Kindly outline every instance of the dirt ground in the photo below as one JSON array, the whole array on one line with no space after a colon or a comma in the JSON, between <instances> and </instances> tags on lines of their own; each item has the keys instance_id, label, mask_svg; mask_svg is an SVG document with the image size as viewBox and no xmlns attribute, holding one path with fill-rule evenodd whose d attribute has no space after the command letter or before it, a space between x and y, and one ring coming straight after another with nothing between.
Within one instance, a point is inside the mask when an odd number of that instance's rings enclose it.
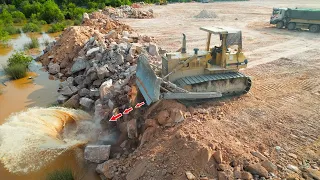
<instances>
[{"instance_id":1,"label":"dirt ground","mask_svg":"<svg viewBox=\"0 0 320 180\"><path fill-rule=\"evenodd\" d=\"M142 150L137 156L153 157L153 161L158 163L149 164L149 169L142 179L180 179L184 179L184 172L190 170L198 176L202 173L208 174L210 178L217 177L211 166L199 164L199 159L206 159L207 148L199 149L203 144L212 149L222 148L223 156L227 162L232 162L232 158L249 156L251 151L259 151L266 156L282 170L289 164L300 166L304 160L316 162L320 165L320 70L320 34L315 34L303 31L289 31L284 29L280 30L268 25L273 6L282 7L307 7L320 8L320 4L318 0L298 1L273 0L267 1L252 0L247 2L238 2L170 4L166 6L151 6L155 14L155 19L130 19L122 20L140 33L155 37L159 46L170 51L178 49L181 45L182 33L187 34L187 48L191 50L196 47L204 48L206 40L206 34L198 29L202 26L227 26L242 29L244 52L249 60L249 67L242 71L252 77L253 85L249 94L231 99L225 99L218 102L208 102L189 109L191 113L191 118L186 119L180 126L172 128L162 129L162 133L156 135L156 141L149 143L146 149ZM204 9L215 12L218 17L211 19L199 19L193 18ZM132 162L143 161L143 157L137 158L133 157ZM281 147L281 154L275 152L275 146ZM192 142L198 142L194 147ZM179 142L181 138L187 140ZM297 155L296 157L289 153Z\"/></svg>"}]
</instances>

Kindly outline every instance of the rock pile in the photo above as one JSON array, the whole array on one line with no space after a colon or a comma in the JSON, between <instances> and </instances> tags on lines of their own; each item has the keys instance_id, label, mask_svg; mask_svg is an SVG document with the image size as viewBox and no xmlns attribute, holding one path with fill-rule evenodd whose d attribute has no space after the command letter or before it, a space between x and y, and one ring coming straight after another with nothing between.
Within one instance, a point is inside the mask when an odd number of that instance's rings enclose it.
<instances>
[{"instance_id":1,"label":"rock pile","mask_svg":"<svg viewBox=\"0 0 320 180\"><path fill-rule=\"evenodd\" d=\"M215 18L218 16L212 11L203 10L197 15L193 17L197 18Z\"/></svg>"},{"instance_id":2,"label":"rock pile","mask_svg":"<svg viewBox=\"0 0 320 180\"><path fill-rule=\"evenodd\" d=\"M89 111L93 111L93 107L98 104L101 104L110 110L128 104L130 99L131 89L135 82L136 61L140 53L149 57L151 63L159 59L158 48L154 43L147 43L143 44L134 42L128 31L122 31L121 38L116 30L111 30L108 34L104 35L98 32L93 36L88 40L75 56L72 61L68 63L56 61L51 61L48 65L49 73L65 80L61 83L58 91L60 94L58 101L66 106L74 108L80 106Z\"/></svg>"},{"instance_id":3,"label":"rock pile","mask_svg":"<svg viewBox=\"0 0 320 180\"><path fill-rule=\"evenodd\" d=\"M124 5L117 8L106 7L103 11L106 15L108 15L112 18L133 18L144 19L153 18L153 11L154 10L150 9L147 11L140 10L131 6L125 5Z\"/></svg>"}]
</instances>

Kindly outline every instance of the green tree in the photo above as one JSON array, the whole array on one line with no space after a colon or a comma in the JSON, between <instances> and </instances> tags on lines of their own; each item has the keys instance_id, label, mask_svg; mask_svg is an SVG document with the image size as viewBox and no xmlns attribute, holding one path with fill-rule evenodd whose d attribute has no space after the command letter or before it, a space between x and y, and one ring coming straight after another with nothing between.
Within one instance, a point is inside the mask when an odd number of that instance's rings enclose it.
<instances>
[{"instance_id":1,"label":"green tree","mask_svg":"<svg viewBox=\"0 0 320 180\"><path fill-rule=\"evenodd\" d=\"M12 17L13 17L13 21L14 23L18 23L23 21L27 19L26 18L24 14L22 12L18 11L15 11L11 13Z\"/></svg>"},{"instance_id":2,"label":"green tree","mask_svg":"<svg viewBox=\"0 0 320 180\"><path fill-rule=\"evenodd\" d=\"M34 14L41 13L43 9L42 4L38 2L35 2L35 1L31 4L30 5L29 1L23 1L20 6L21 6L21 9L25 16L25 17L30 18L32 14Z\"/></svg>"},{"instance_id":3,"label":"green tree","mask_svg":"<svg viewBox=\"0 0 320 180\"><path fill-rule=\"evenodd\" d=\"M43 8L43 9L40 15L41 19L45 20L48 23L56 22L64 20L64 16L63 14L56 3L50 0L44 3Z\"/></svg>"},{"instance_id":4,"label":"green tree","mask_svg":"<svg viewBox=\"0 0 320 180\"><path fill-rule=\"evenodd\" d=\"M9 39L9 33L2 29L4 28L0 27L0 44L2 45L6 45Z\"/></svg>"},{"instance_id":5,"label":"green tree","mask_svg":"<svg viewBox=\"0 0 320 180\"><path fill-rule=\"evenodd\" d=\"M9 25L13 23L13 18L11 14L9 13L7 9L3 9L2 13L0 13L0 18L5 25Z\"/></svg>"}]
</instances>

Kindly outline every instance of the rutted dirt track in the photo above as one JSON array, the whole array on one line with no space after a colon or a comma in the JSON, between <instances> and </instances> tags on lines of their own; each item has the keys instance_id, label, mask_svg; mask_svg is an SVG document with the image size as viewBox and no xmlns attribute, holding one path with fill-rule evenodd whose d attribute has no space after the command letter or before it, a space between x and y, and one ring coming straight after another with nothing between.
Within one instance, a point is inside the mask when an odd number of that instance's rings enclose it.
<instances>
[{"instance_id":1,"label":"rutted dirt track","mask_svg":"<svg viewBox=\"0 0 320 180\"><path fill-rule=\"evenodd\" d=\"M204 48L206 38L205 33L198 29L202 26L227 26L241 29L243 33L243 41L244 51L249 60L249 68L242 71L253 78L253 87L249 94L233 99L228 99L221 102L206 103L192 109L192 121L184 122L183 126L175 129L182 129L182 132L178 131L179 137L183 136L207 145L211 143L225 148L226 158L233 156L244 156L254 150L262 152L281 168L291 164L299 165L302 160L320 161L320 50L320 34L306 32L282 30L276 29L268 24L273 6L286 7L307 7L320 8L320 4L317 0L301 1L254 1L246 2L215 3L203 4L199 3L179 4L153 7L156 19L132 20L123 20L141 33L155 37L158 41L158 45L167 50L177 50L181 45L182 33L187 34L187 46L189 50L197 47ZM183 158L188 159L175 151L179 146L179 141L164 137L151 145L146 151L157 156L167 156L162 164L176 163ZM214 11L218 17L211 19L197 19L193 17L204 9ZM275 151L275 146L280 146L286 153L279 156ZM196 174L209 171L196 167L190 163ZM299 155L297 159L287 156L289 152ZM168 145L159 146L159 141ZM165 169L169 169L170 165L164 167L160 166ZM172 147L170 151L164 149ZM178 174L183 171L176 170Z\"/></svg>"}]
</instances>

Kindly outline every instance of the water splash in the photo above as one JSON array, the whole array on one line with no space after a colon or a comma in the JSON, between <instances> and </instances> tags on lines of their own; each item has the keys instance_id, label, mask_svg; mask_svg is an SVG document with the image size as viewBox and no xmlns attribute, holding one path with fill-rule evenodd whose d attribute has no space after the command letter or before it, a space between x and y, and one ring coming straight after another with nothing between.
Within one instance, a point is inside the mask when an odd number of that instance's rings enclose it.
<instances>
[{"instance_id":1,"label":"water splash","mask_svg":"<svg viewBox=\"0 0 320 180\"><path fill-rule=\"evenodd\" d=\"M31 108L24 112L21 112L10 116L4 124L0 126L0 160L4 165L4 167L13 173L27 173L39 170L40 169L54 160L59 155L66 151L95 140L99 131L100 126L91 119L90 115L83 111L70 109L59 107L52 107L50 108Z\"/></svg>"}]
</instances>

